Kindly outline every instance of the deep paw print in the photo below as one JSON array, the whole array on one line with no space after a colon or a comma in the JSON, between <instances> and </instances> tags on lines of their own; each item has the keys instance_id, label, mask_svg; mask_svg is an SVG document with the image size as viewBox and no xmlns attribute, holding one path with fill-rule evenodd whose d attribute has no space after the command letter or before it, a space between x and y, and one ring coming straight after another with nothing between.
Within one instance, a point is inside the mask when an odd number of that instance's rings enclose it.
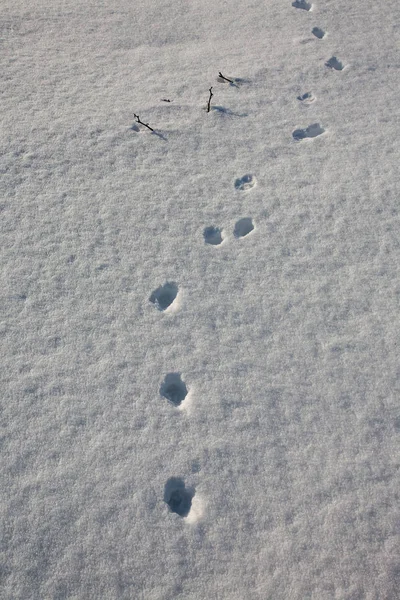
<instances>
[{"instance_id":1,"label":"deep paw print","mask_svg":"<svg viewBox=\"0 0 400 600\"><path fill-rule=\"evenodd\" d=\"M299 9L302 9L306 11L311 11L312 9L312 4L308 2L305 0L294 0L296 1L292 2L292 7Z\"/></svg>"},{"instance_id":2,"label":"deep paw print","mask_svg":"<svg viewBox=\"0 0 400 600\"><path fill-rule=\"evenodd\" d=\"M307 92L302 95L298 96L297 99L298 100L304 105L309 105L316 101L316 97L311 93L313 92Z\"/></svg>"},{"instance_id":3,"label":"deep paw print","mask_svg":"<svg viewBox=\"0 0 400 600\"><path fill-rule=\"evenodd\" d=\"M326 33L321 28L315 27L312 29L312 33L316 38L321 39L322 39L325 37Z\"/></svg>"},{"instance_id":4,"label":"deep paw print","mask_svg":"<svg viewBox=\"0 0 400 600\"><path fill-rule=\"evenodd\" d=\"M325 64L325 66L331 69L338 71L342 71L344 68L344 66L342 62L338 60L335 56L332 56Z\"/></svg>"},{"instance_id":5,"label":"deep paw print","mask_svg":"<svg viewBox=\"0 0 400 600\"><path fill-rule=\"evenodd\" d=\"M203 234L204 240L206 244L215 245L220 245L223 241L224 237L222 229L217 227L211 226L205 228Z\"/></svg>"},{"instance_id":6,"label":"deep paw print","mask_svg":"<svg viewBox=\"0 0 400 600\"><path fill-rule=\"evenodd\" d=\"M304 129L298 129L293 131L292 135L295 141L300 141L309 138L314 138L324 133L325 130L317 123L311 125Z\"/></svg>"},{"instance_id":7,"label":"deep paw print","mask_svg":"<svg viewBox=\"0 0 400 600\"><path fill-rule=\"evenodd\" d=\"M168 373L160 387L160 395L166 399L174 406L179 407L188 395L188 390L185 383L182 379L180 373Z\"/></svg>"},{"instance_id":8,"label":"deep paw print","mask_svg":"<svg viewBox=\"0 0 400 600\"><path fill-rule=\"evenodd\" d=\"M169 507L170 511L182 517L187 517L191 511L192 505L192 501L195 495L195 490L191 487L186 487L184 480L176 477L172 477L165 483L164 494L164 501Z\"/></svg>"},{"instance_id":9,"label":"deep paw print","mask_svg":"<svg viewBox=\"0 0 400 600\"><path fill-rule=\"evenodd\" d=\"M173 282L167 282L155 290L154 290L149 299L150 302L154 304L157 309L161 311L164 311L173 305L176 300L178 293L178 286Z\"/></svg>"},{"instance_id":10,"label":"deep paw print","mask_svg":"<svg viewBox=\"0 0 400 600\"><path fill-rule=\"evenodd\" d=\"M256 182L256 181L255 177L251 174L247 174L242 177L237 179L236 180L234 185L235 189L243 191L247 191L251 189L255 186Z\"/></svg>"},{"instance_id":11,"label":"deep paw print","mask_svg":"<svg viewBox=\"0 0 400 600\"><path fill-rule=\"evenodd\" d=\"M243 218L238 221L235 225L234 232L234 237L238 239L241 238L245 237L249 234L254 230L254 226L253 222L251 218L247 217L248 218Z\"/></svg>"}]
</instances>

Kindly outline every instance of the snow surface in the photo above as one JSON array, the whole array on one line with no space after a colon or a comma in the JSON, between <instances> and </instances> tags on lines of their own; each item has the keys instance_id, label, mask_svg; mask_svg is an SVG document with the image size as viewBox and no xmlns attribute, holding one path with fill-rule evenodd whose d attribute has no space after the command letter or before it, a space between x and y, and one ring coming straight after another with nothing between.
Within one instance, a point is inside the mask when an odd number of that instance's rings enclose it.
<instances>
[{"instance_id":1,"label":"snow surface","mask_svg":"<svg viewBox=\"0 0 400 600\"><path fill-rule=\"evenodd\" d=\"M1 77L1 356L2 360L1 453L1 600L137 600L392 600L400 598L400 421L399 314L400 16L398 0L316 0L308 11L289 0L155 1L2 0L0 11ZM315 124L325 132L315 137L292 137L295 131L316 133ZM205 110L212 85L211 112ZM135 114L155 132L136 122Z\"/></svg>"}]
</instances>

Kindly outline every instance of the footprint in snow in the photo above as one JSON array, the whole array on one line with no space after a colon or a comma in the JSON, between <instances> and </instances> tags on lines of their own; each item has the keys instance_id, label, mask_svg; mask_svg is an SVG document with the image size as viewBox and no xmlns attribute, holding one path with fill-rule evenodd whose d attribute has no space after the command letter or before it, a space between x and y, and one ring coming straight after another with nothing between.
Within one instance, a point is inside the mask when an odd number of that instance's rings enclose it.
<instances>
[{"instance_id":1,"label":"footprint in snow","mask_svg":"<svg viewBox=\"0 0 400 600\"><path fill-rule=\"evenodd\" d=\"M344 66L341 61L340 61L334 56L330 58L325 64L326 67L333 69L337 71L340 71L344 69Z\"/></svg>"},{"instance_id":2,"label":"footprint in snow","mask_svg":"<svg viewBox=\"0 0 400 600\"><path fill-rule=\"evenodd\" d=\"M307 2L306 0L294 0L296 1L292 2L292 7L305 10L307 11L311 11L312 7L312 4Z\"/></svg>"},{"instance_id":3,"label":"footprint in snow","mask_svg":"<svg viewBox=\"0 0 400 600\"><path fill-rule=\"evenodd\" d=\"M321 28L315 27L312 30L312 34L319 39L323 39L325 37L326 33Z\"/></svg>"},{"instance_id":4,"label":"footprint in snow","mask_svg":"<svg viewBox=\"0 0 400 600\"><path fill-rule=\"evenodd\" d=\"M179 407L185 399L188 394L188 390L185 383L182 379L180 373L168 373L160 387L160 395L168 400L172 404L176 407Z\"/></svg>"},{"instance_id":5,"label":"footprint in snow","mask_svg":"<svg viewBox=\"0 0 400 600\"><path fill-rule=\"evenodd\" d=\"M195 490L190 487L186 487L183 479L175 477L171 477L165 484L164 493L164 501L169 507L170 511L177 514L181 517L186 517L188 516L192 506L192 501L195 495Z\"/></svg>"},{"instance_id":6,"label":"footprint in snow","mask_svg":"<svg viewBox=\"0 0 400 600\"><path fill-rule=\"evenodd\" d=\"M311 125L304 129L299 129L295 130L292 134L293 138L297 141L303 140L309 138L314 138L324 133L325 130L317 123Z\"/></svg>"},{"instance_id":7,"label":"footprint in snow","mask_svg":"<svg viewBox=\"0 0 400 600\"><path fill-rule=\"evenodd\" d=\"M168 282L154 290L149 299L149 301L155 305L158 310L164 311L172 305L176 299L178 292L178 286L173 282Z\"/></svg>"},{"instance_id":8,"label":"footprint in snow","mask_svg":"<svg viewBox=\"0 0 400 600\"><path fill-rule=\"evenodd\" d=\"M254 187L256 180L254 176L250 174L246 174L241 178L236 179L235 183L234 185L237 190L247 191Z\"/></svg>"},{"instance_id":9,"label":"footprint in snow","mask_svg":"<svg viewBox=\"0 0 400 600\"><path fill-rule=\"evenodd\" d=\"M223 230L217 227L211 226L205 228L203 234L205 243L207 244L214 245L219 245L222 243L223 239Z\"/></svg>"},{"instance_id":10,"label":"footprint in snow","mask_svg":"<svg viewBox=\"0 0 400 600\"><path fill-rule=\"evenodd\" d=\"M308 92L301 95L296 98L305 105L309 105L313 103L316 99L314 95L310 92Z\"/></svg>"},{"instance_id":11,"label":"footprint in snow","mask_svg":"<svg viewBox=\"0 0 400 600\"><path fill-rule=\"evenodd\" d=\"M242 218L235 224L234 233L234 237L237 238L241 238L246 236L254 230L254 226L253 222L251 218Z\"/></svg>"}]
</instances>

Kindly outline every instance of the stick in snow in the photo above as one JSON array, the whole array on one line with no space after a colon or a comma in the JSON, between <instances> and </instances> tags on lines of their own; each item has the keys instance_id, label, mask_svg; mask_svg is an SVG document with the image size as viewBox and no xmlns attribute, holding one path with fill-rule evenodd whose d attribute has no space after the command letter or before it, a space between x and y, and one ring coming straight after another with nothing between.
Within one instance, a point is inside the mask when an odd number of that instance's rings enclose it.
<instances>
[{"instance_id":1,"label":"stick in snow","mask_svg":"<svg viewBox=\"0 0 400 600\"><path fill-rule=\"evenodd\" d=\"M212 91L212 87L210 87L209 92L210 92L210 96L208 102L207 112L210 112L211 106L211 99L213 95Z\"/></svg>"},{"instance_id":2,"label":"stick in snow","mask_svg":"<svg viewBox=\"0 0 400 600\"><path fill-rule=\"evenodd\" d=\"M144 123L141 121L139 116L135 114L134 113L134 117L138 120L136 121L146 127L153 132L155 130L149 126L150 125Z\"/></svg>"},{"instance_id":3,"label":"stick in snow","mask_svg":"<svg viewBox=\"0 0 400 600\"><path fill-rule=\"evenodd\" d=\"M234 84L234 81L223 76L221 72L219 72L219 74L220 78L221 78L226 81L231 83Z\"/></svg>"}]
</instances>

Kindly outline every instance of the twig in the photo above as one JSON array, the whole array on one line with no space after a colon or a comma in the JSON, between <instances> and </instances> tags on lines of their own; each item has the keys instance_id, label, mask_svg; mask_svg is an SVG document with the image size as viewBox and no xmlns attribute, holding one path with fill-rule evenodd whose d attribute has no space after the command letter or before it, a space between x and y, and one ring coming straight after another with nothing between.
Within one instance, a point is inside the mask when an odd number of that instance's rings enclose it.
<instances>
[{"instance_id":1,"label":"twig","mask_svg":"<svg viewBox=\"0 0 400 600\"><path fill-rule=\"evenodd\" d=\"M212 88L213 87L210 87L209 92L210 92L210 96L208 102L207 112L210 112L211 106L211 98L213 97Z\"/></svg>"},{"instance_id":2,"label":"twig","mask_svg":"<svg viewBox=\"0 0 400 600\"><path fill-rule=\"evenodd\" d=\"M163 99L160 100L166 102L170 103L171 101L172 100L168 99L163 98Z\"/></svg>"},{"instance_id":3,"label":"twig","mask_svg":"<svg viewBox=\"0 0 400 600\"><path fill-rule=\"evenodd\" d=\"M147 124L143 123L140 119L138 115L134 114L134 117L138 120L136 121L146 127L153 132L155 130L152 128Z\"/></svg>"},{"instance_id":4,"label":"twig","mask_svg":"<svg viewBox=\"0 0 400 600\"><path fill-rule=\"evenodd\" d=\"M233 84L234 82L234 81L223 76L221 72L219 72L220 79L221 77L224 80Z\"/></svg>"}]
</instances>

